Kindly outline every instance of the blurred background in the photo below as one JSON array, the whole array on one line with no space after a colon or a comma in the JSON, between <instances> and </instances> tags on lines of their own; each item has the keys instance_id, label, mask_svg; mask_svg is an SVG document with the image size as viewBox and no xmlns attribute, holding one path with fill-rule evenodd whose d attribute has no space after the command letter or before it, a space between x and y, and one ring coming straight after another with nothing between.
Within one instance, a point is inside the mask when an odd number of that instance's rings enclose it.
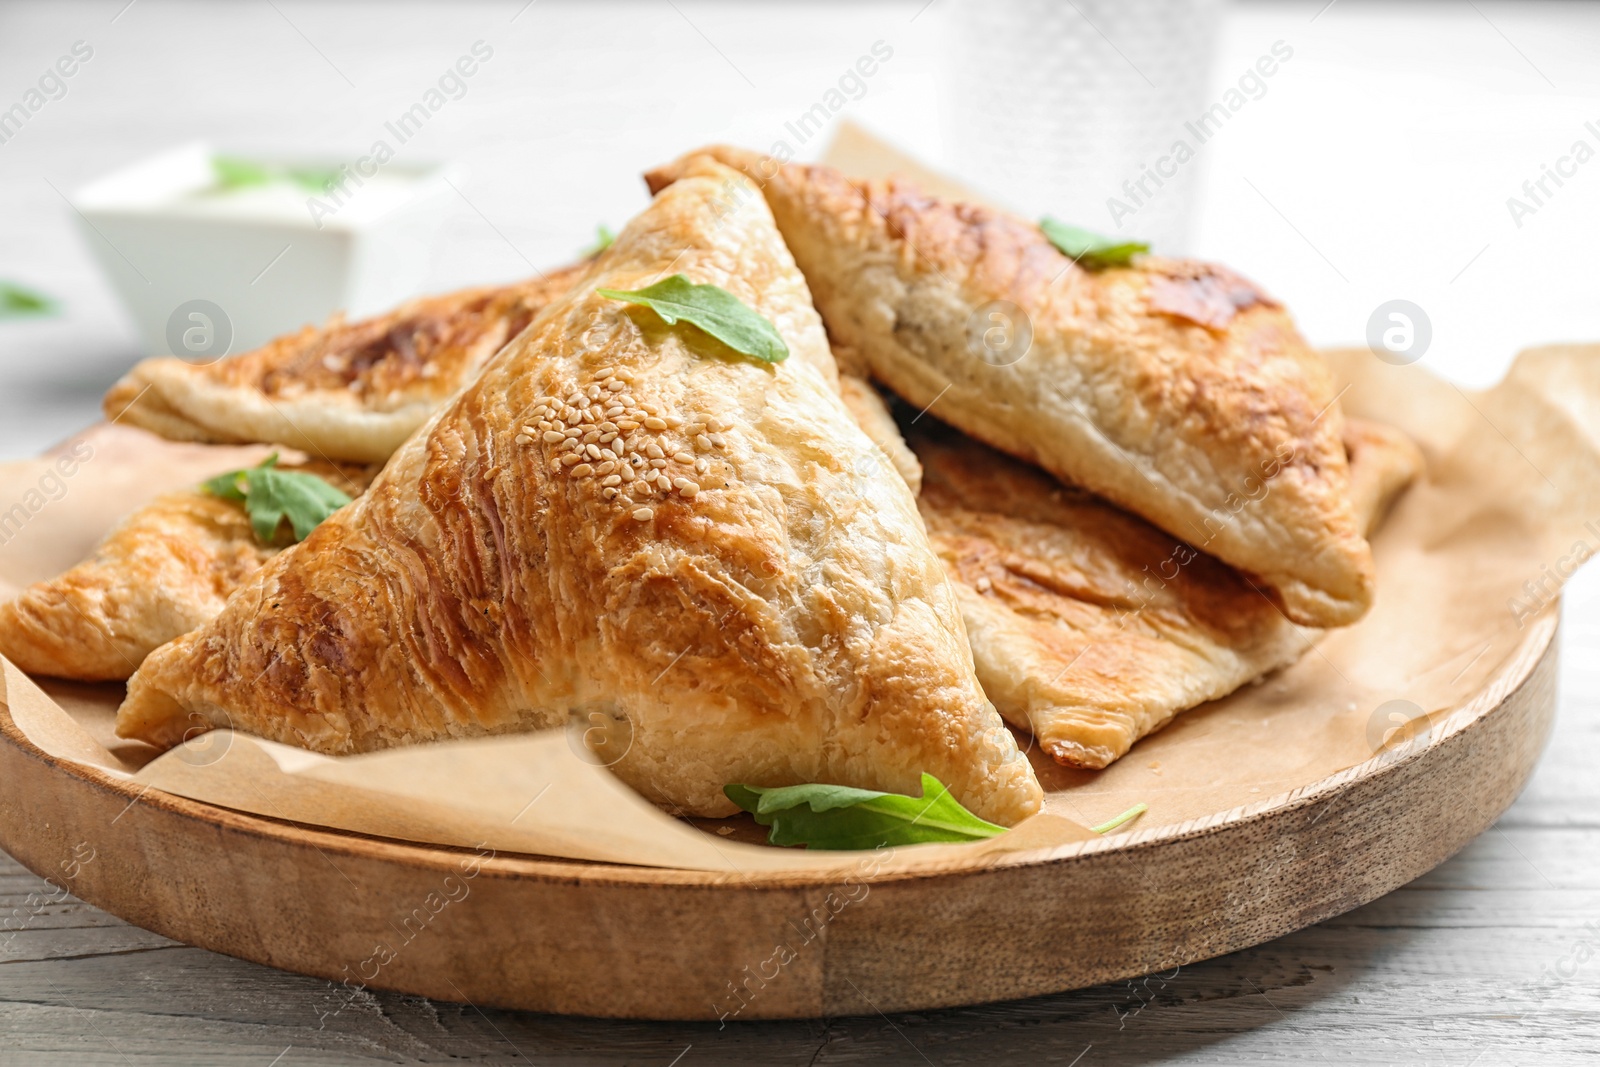
<instances>
[{"instance_id":1,"label":"blurred background","mask_svg":"<svg viewBox=\"0 0 1600 1067\"><path fill-rule=\"evenodd\" d=\"M108 0L0 5L0 281L11 295L0 325L0 460L32 455L95 419L102 390L151 346L99 263L145 276L179 269L122 244L96 250L92 182L195 140L244 159L356 160L382 139L394 149L393 172L449 164L421 255L403 284L421 293L516 278L571 259L594 240L597 224L618 227L647 202L639 172L702 143L722 140L814 159L840 122L851 122L1016 208L1230 264L1288 303L1314 344L1363 344L1375 310L1398 299L1420 308L1432 335L1421 362L1466 386L1494 382L1518 348L1547 341L1600 339L1591 254L1600 217L1600 7L1573 3L1144 3L924 0L830 3L673 1L413 4ZM262 254L256 287L317 277L293 246L277 260ZM393 126L423 102L427 120Z\"/></svg>"}]
</instances>

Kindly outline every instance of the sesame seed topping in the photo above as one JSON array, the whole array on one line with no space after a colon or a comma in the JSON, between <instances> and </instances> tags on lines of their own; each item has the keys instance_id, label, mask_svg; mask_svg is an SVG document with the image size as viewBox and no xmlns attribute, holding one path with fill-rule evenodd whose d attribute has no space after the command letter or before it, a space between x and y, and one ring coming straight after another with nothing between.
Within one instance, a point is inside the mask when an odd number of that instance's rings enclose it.
<instances>
[{"instance_id":1,"label":"sesame seed topping","mask_svg":"<svg viewBox=\"0 0 1600 1067\"><path fill-rule=\"evenodd\" d=\"M598 460L602 458L602 450L595 444L592 443L585 446L586 453L593 459Z\"/></svg>"},{"instance_id":2,"label":"sesame seed topping","mask_svg":"<svg viewBox=\"0 0 1600 1067\"><path fill-rule=\"evenodd\" d=\"M714 433L719 433L731 428L731 423L717 416L709 416L706 422L708 430Z\"/></svg>"},{"instance_id":3,"label":"sesame seed topping","mask_svg":"<svg viewBox=\"0 0 1600 1067\"><path fill-rule=\"evenodd\" d=\"M616 425L620 431L629 432L638 429L640 424L636 421L629 419L618 419Z\"/></svg>"},{"instance_id":4,"label":"sesame seed topping","mask_svg":"<svg viewBox=\"0 0 1600 1067\"><path fill-rule=\"evenodd\" d=\"M646 462L645 457L635 451L629 456L629 461L634 468L638 468L644 466Z\"/></svg>"},{"instance_id":5,"label":"sesame seed topping","mask_svg":"<svg viewBox=\"0 0 1600 1067\"><path fill-rule=\"evenodd\" d=\"M631 466L624 465L619 468L620 475L625 482L633 482L636 476L634 470Z\"/></svg>"},{"instance_id":6,"label":"sesame seed topping","mask_svg":"<svg viewBox=\"0 0 1600 1067\"><path fill-rule=\"evenodd\" d=\"M647 521L653 518L653 510L648 507L641 507L635 509L632 513L632 518L638 521Z\"/></svg>"},{"instance_id":7,"label":"sesame seed topping","mask_svg":"<svg viewBox=\"0 0 1600 1067\"><path fill-rule=\"evenodd\" d=\"M692 466L694 462L694 458L688 451L679 451L672 456L673 460L678 463L687 466Z\"/></svg>"},{"instance_id":8,"label":"sesame seed topping","mask_svg":"<svg viewBox=\"0 0 1600 1067\"><path fill-rule=\"evenodd\" d=\"M566 428L565 421L558 419L552 421L551 427L557 431L564 431Z\"/></svg>"},{"instance_id":9,"label":"sesame seed topping","mask_svg":"<svg viewBox=\"0 0 1600 1067\"><path fill-rule=\"evenodd\" d=\"M566 440L563 433L552 429L544 431L542 437L545 442L553 444Z\"/></svg>"},{"instance_id":10,"label":"sesame seed topping","mask_svg":"<svg viewBox=\"0 0 1600 1067\"><path fill-rule=\"evenodd\" d=\"M663 459L665 454L659 445L653 442L646 444L646 454L652 459Z\"/></svg>"},{"instance_id":11,"label":"sesame seed topping","mask_svg":"<svg viewBox=\"0 0 1600 1067\"><path fill-rule=\"evenodd\" d=\"M609 474L616 469L616 464L613 460L607 459L600 463L596 468L597 473L604 475Z\"/></svg>"},{"instance_id":12,"label":"sesame seed topping","mask_svg":"<svg viewBox=\"0 0 1600 1067\"><path fill-rule=\"evenodd\" d=\"M704 458L698 458L695 462L695 471L700 474L704 474L708 472L709 468L709 462Z\"/></svg>"},{"instance_id":13,"label":"sesame seed topping","mask_svg":"<svg viewBox=\"0 0 1600 1067\"><path fill-rule=\"evenodd\" d=\"M981 593L987 593L991 591L993 587L991 579L987 576L980 576L974 584L976 589Z\"/></svg>"},{"instance_id":14,"label":"sesame seed topping","mask_svg":"<svg viewBox=\"0 0 1600 1067\"><path fill-rule=\"evenodd\" d=\"M583 431L581 427L574 426L563 431L563 435L567 438L572 439L577 439L582 437Z\"/></svg>"},{"instance_id":15,"label":"sesame seed topping","mask_svg":"<svg viewBox=\"0 0 1600 1067\"><path fill-rule=\"evenodd\" d=\"M613 431L602 434L598 439L600 443L607 444L616 439L618 436L617 432Z\"/></svg>"},{"instance_id":16,"label":"sesame seed topping","mask_svg":"<svg viewBox=\"0 0 1600 1067\"><path fill-rule=\"evenodd\" d=\"M720 432L714 432L708 435L712 444L719 449L725 447L726 443L725 439Z\"/></svg>"},{"instance_id":17,"label":"sesame seed topping","mask_svg":"<svg viewBox=\"0 0 1600 1067\"><path fill-rule=\"evenodd\" d=\"M624 392L615 397L616 402L626 407L633 407L636 402L632 396Z\"/></svg>"},{"instance_id":18,"label":"sesame seed topping","mask_svg":"<svg viewBox=\"0 0 1600 1067\"><path fill-rule=\"evenodd\" d=\"M693 441L695 447L697 451L704 452L710 451L712 447L710 439L703 433L695 435Z\"/></svg>"},{"instance_id":19,"label":"sesame seed topping","mask_svg":"<svg viewBox=\"0 0 1600 1067\"><path fill-rule=\"evenodd\" d=\"M518 433L514 439L516 444L525 446L531 443L535 439L526 433Z\"/></svg>"},{"instance_id":20,"label":"sesame seed topping","mask_svg":"<svg viewBox=\"0 0 1600 1067\"><path fill-rule=\"evenodd\" d=\"M602 496L607 500L613 499L618 495L619 490L615 488L609 487L602 490Z\"/></svg>"},{"instance_id":21,"label":"sesame seed topping","mask_svg":"<svg viewBox=\"0 0 1600 1067\"><path fill-rule=\"evenodd\" d=\"M611 392L621 392L626 389L626 384L619 379L613 378L606 382L606 389Z\"/></svg>"},{"instance_id":22,"label":"sesame seed topping","mask_svg":"<svg viewBox=\"0 0 1600 1067\"><path fill-rule=\"evenodd\" d=\"M661 469L666 467L668 461L664 458L651 458L649 462L652 468Z\"/></svg>"},{"instance_id":23,"label":"sesame seed topping","mask_svg":"<svg viewBox=\"0 0 1600 1067\"><path fill-rule=\"evenodd\" d=\"M616 486L621 484L622 478L618 475L614 474L610 474L603 479L602 485L607 486Z\"/></svg>"},{"instance_id":24,"label":"sesame seed topping","mask_svg":"<svg viewBox=\"0 0 1600 1067\"><path fill-rule=\"evenodd\" d=\"M572 466L579 463L581 457L575 453L568 453L558 458L560 463L567 466Z\"/></svg>"},{"instance_id":25,"label":"sesame seed topping","mask_svg":"<svg viewBox=\"0 0 1600 1067\"><path fill-rule=\"evenodd\" d=\"M667 429L667 424L664 420L650 415L643 420L644 426L649 429L659 431Z\"/></svg>"},{"instance_id":26,"label":"sesame seed topping","mask_svg":"<svg viewBox=\"0 0 1600 1067\"><path fill-rule=\"evenodd\" d=\"M684 420L680 417L676 415L668 415L663 417L663 421L669 429L676 429L682 426Z\"/></svg>"},{"instance_id":27,"label":"sesame seed topping","mask_svg":"<svg viewBox=\"0 0 1600 1067\"><path fill-rule=\"evenodd\" d=\"M594 470L593 466L587 463L581 463L572 468L571 474L576 477L585 477L593 474Z\"/></svg>"}]
</instances>

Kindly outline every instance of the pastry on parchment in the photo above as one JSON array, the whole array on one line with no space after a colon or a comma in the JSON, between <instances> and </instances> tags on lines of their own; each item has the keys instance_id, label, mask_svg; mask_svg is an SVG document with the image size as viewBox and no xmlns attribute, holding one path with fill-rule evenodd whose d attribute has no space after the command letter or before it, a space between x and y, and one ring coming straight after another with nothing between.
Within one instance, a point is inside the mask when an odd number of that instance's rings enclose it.
<instances>
[{"instance_id":1,"label":"pastry on parchment","mask_svg":"<svg viewBox=\"0 0 1600 1067\"><path fill-rule=\"evenodd\" d=\"M127 679L153 649L206 623L220 611L230 594L281 548L257 541L243 505L214 496L196 488L166 493L128 515L109 531L88 560L49 580L32 585L0 606L0 652L26 673L86 681ZM283 467L316 475L350 495L358 494L376 473L376 468L308 462Z\"/></svg>"},{"instance_id":2,"label":"pastry on parchment","mask_svg":"<svg viewBox=\"0 0 1600 1067\"><path fill-rule=\"evenodd\" d=\"M1130 268L1083 270L1049 242L1038 227L989 208L940 200L900 181L855 182L827 167L780 163L745 150L704 149L647 175L651 188L660 190L706 153L755 177L806 280L845 369L865 371L917 408L924 408L975 438L1109 499L1255 577L1297 622L1324 626L1349 624L1365 613L1372 597L1373 563L1351 501L1348 469L1341 444L1342 417L1326 366L1307 346L1284 309L1245 280L1220 267L1153 257L1138 258ZM983 339L997 326L1011 331L1008 344L986 346Z\"/></svg>"},{"instance_id":3,"label":"pastry on parchment","mask_svg":"<svg viewBox=\"0 0 1600 1067\"><path fill-rule=\"evenodd\" d=\"M1044 751L1063 765L1104 768L1178 713L1221 696L1302 656L1318 631L1295 625L1249 578L1134 516L925 418L908 435L924 473L919 502L932 542L956 585L980 681L1006 720L1033 733ZM1396 429L1352 419L1345 425L1354 481L1372 490L1359 494L1359 521L1371 526L1419 469L1417 448Z\"/></svg>"},{"instance_id":4,"label":"pastry on parchment","mask_svg":"<svg viewBox=\"0 0 1600 1067\"><path fill-rule=\"evenodd\" d=\"M807 290L757 193L738 173L705 160L632 222L571 292L548 308L392 458L367 493L264 566L208 625L154 652L133 677L118 717L118 733L169 746L193 729L225 725L332 754L565 724L570 710L628 720L601 748L623 780L666 807L712 816L732 813L723 785L830 782L915 794L928 771L980 816L1009 825L1039 809L1041 788L976 681L958 606L905 485L888 466L857 463L877 451L840 402L831 355ZM739 356L688 325L667 326L651 311L599 296L596 288L636 289L675 272L723 288L774 324L793 354L776 364Z\"/></svg>"},{"instance_id":5,"label":"pastry on parchment","mask_svg":"<svg viewBox=\"0 0 1600 1067\"><path fill-rule=\"evenodd\" d=\"M258 349L199 366L171 356L142 360L107 393L102 404L107 417L183 442L283 444L329 460L381 462L482 367L484 363L583 272L581 264L512 286L474 289L413 300L387 314L355 322L338 320L281 337Z\"/></svg>"}]
</instances>

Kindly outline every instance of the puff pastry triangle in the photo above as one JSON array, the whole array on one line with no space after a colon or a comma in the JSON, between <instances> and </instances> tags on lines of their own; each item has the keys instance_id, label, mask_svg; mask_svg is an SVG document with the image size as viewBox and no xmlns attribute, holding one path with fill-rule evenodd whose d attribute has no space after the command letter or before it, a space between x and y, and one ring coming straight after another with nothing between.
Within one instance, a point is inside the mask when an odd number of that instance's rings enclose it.
<instances>
[{"instance_id":1,"label":"puff pastry triangle","mask_svg":"<svg viewBox=\"0 0 1600 1067\"><path fill-rule=\"evenodd\" d=\"M142 360L107 392L102 405L108 419L140 427L176 441L283 444L332 461L382 462L550 301L568 289L585 268L576 265L512 286L473 289L413 300L386 314L355 322L339 320L281 337L258 349L202 365L171 357Z\"/></svg>"},{"instance_id":2,"label":"puff pastry triangle","mask_svg":"<svg viewBox=\"0 0 1600 1067\"><path fill-rule=\"evenodd\" d=\"M706 154L735 166L759 182L847 369L862 369L920 409L934 404L934 414L984 442L1105 497L1261 580L1297 623L1346 625L1364 614L1372 597L1374 564L1353 510L1338 407L1328 371L1299 335L1286 311L1243 279L1217 266L1145 257L1131 268L1087 271L1057 250L1036 226L988 208L939 200L901 181L854 182L827 167L784 164L748 151L718 147L697 152L646 176L652 189L661 189Z\"/></svg>"},{"instance_id":3,"label":"puff pastry triangle","mask_svg":"<svg viewBox=\"0 0 1600 1067\"><path fill-rule=\"evenodd\" d=\"M117 722L120 734L170 746L191 729L226 725L331 753L564 724L570 712L627 721L600 744L618 774L656 802L700 815L730 813L722 785L821 781L916 793L920 772L934 773L975 813L1009 825L1039 809L1039 784L976 681L957 605L904 484L891 468L857 462L877 450L851 420L836 391L832 358L808 293L757 191L739 174L707 159L653 201L570 294L552 305L393 458L368 492L262 568L208 625L154 652L133 677ZM595 288L636 289L674 272L723 287L774 323L793 354L770 365L733 354L690 326L665 326L652 312L598 296Z\"/></svg>"}]
</instances>

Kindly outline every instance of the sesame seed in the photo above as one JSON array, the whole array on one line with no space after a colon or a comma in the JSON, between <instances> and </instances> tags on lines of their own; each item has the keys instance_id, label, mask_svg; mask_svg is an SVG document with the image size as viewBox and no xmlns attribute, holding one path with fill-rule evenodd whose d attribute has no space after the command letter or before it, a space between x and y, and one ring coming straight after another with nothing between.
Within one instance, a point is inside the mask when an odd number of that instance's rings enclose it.
<instances>
[{"instance_id":1,"label":"sesame seed","mask_svg":"<svg viewBox=\"0 0 1600 1067\"><path fill-rule=\"evenodd\" d=\"M540 420L537 425L539 430L546 431L552 429L553 425L549 420Z\"/></svg>"},{"instance_id":2,"label":"sesame seed","mask_svg":"<svg viewBox=\"0 0 1600 1067\"><path fill-rule=\"evenodd\" d=\"M531 436L537 434L537 429L531 425L523 425L521 428L521 432Z\"/></svg>"},{"instance_id":3,"label":"sesame seed","mask_svg":"<svg viewBox=\"0 0 1600 1067\"><path fill-rule=\"evenodd\" d=\"M599 384L591 384L585 391L585 396L589 399L594 400L599 398L601 391Z\"/></svg>"},{"instance_id":4,"label":"sesame seed","mask_svg":"<svg viewBox=\"0 0 1600 1067\"><path fill-rule=\"evenodd\" d=\"M604 416L609 419L614 419L623 414L626 409L620 405L613 405L605 409Z\"/></svg>"},{"instance_id":5,"label":"sesame seed","mask_svg":"<svg viewBox=\"0 0 1600 1067\"><path fill-rule=\"evenodd\" d=\"M581 463L572 468L571 474L576 477L585 477L593 474L594 470L593 466L587 463Z\"/></svg>"},{"instance_id":6,"label":"sesame seed","mask_svg":"<svg viewBox=\"0 0 1600 1067\"><path fill-rule=\"evenodd\" d=\"M622 392L626 387L626 383L618 379L613 378L606 383L606 389L611 392Z\"/></svg>"},{"instance_id":7,"label":"sesame seed","mask_svg":"<svg viewBox=\"0 0 1600 1067\"><path fill-rule=\"evenodd\" d=\"M668 461L664 458L651 458L649 461L651 467L658 469L662 469L666 467Z\"/></svg>"},{"instance_id":8,"label":"sesame seed","mask_svg":"<svg viewBox=\"0 0 1600 1067\"><path fill-rule=\"evenodd\" d=\"M632 513L632 518L638 521L647 521L653 518L653 510L648 507L641 507L635 509Z\"/></svg>"},{"instance_id":9,"label":"sesame seed","mask_svg":"<svg viewBox=\"0 0 1600 1067\"><path fill-rule=\"evenodd\" d=\"M638 468L644 466L646 461L644 457L636 451L629 456L629 461L633 467Z\"/></svg>"},{"instance_id":10,"label":"sesame seed","mask_svg":"<svg viewBox=\"0 0 1600 1067\"><path fill-rule=\"evenodd\" d=\"M663 459L665 454L659 445L650 441L645 450L647 455L652 459Z\"/></svg>"},{"instance_id":11,"label":"sesame seed","mask_svg":"<svg viewBox=\"0 0 1600 1067\"><path fill-rule=\"evenodd\" d=\"M675 480L674 484L685 497L694 497L700 490L700 486L695 482L685 478L680 478Z\"/></svg>"},{"instance_id":12,"label":"sesame seed","mask_svg":"<svg viewBox=\"0 0 1600 1067\"><path fill-rule=\"evenodd\" d=\"M678 463L687 466L693 465L694 461L694 457L686 451L679 451L672 456L673 460Z\"/></svg>"},{"instance_id":13,"label":"sesame seed","mask_svg":"<svg viewBox=\"0 0 1600 1067\"><path fill-rule=\"evenodd\" d=\"M593 459L598 460L602 458L602 450L596 445L591 443L585 446L586 453Z\"/></svg>"},{"instance_id":14,"label":"sesame seed","mask_svg":"<svg viewBox=\"0 0 1600 1067\"><path fill-rule=\"evenodd\" d=\"M700 474L708 473L709 467L708 461L702 457L695 460L695 471Z\"/></svg>"},{"instance_id":15,"label":"sesame seed","mask_svg":"<svg viewBox=\"0 0 1600 1067\"><path fill-rule=\"evenodd\" d=\"M578 441L572 438L565 438L562 442L557 451L566 452L581 452L581 447Z\"/></svg>"},{"instance_id":16,"label":"sesame seed","mask_svg":"<svg viewBox=\"0 0 1600 1067\"><path fill-rule=\"evenodd\" d=\"M656 477L656 485L664 492L669 492L672 488L672 481L663 473L658 473Z\"/></svg>"},{"instance_id":17,"label":"sesame seed","mask_svg":"<svg viewBox=\"0 0 1600 1067\"><path fill-rule=\"evenodd\" d=\"M612 366L606 366L596 372L597 377L603 379L608 379L614 376L616 372L616 368Z\"/></svg>"},{"instance_id":18,"label":"sesame seed","mask_svg":"<svg viewBox=\"0 0 1600 1067\"><path fill-rule=\"evenodd\" d=\"M609 487L602 490L602 496L607 500L615 499L619 492L616 488L609 488Z\"/></svg>"},{"instance_id":19,"label":"sesame seed","mask_svg":"<svg viewBox=\"0 0 1600 1067\"><path fill-rule=\"evenodd\" d=\"M601 435L598 439L603 445L614 440L618 437L618 432L612 431Z\"/></svg>"},{"instance_id":20,"label":"sesame seed","mask_svg":"<svg viewBox=\"0 0 1600 1067\"><path fill-rule=\"evenodd\" d=\"M577 439L581 437L584 431L579 427L570 427L563 432L564 437L571 439Z\"/></svg>"},{"instance_id":21,"label":"sesame seed","mask_svg":"<svg viewBox=\"0 0 1600 1067\"><path fill-rule=\"evenodd\" d=\"M551 429L543 432L542 437L545 442L553 444L565 440L564 433Z\"/></svg>"},{"instance_id":22,"label":"sesame seed","mask_svg":"<svg viewBox=\"0 0 1600 1067\"><path fill-rule=\"evenodd\" d=\"M608 459L600 463L596 469L597 473L604 475L609 474L616 469L616 463Z\"/></svg>"},{"instance_id":23,"label":"sesame seed","mask_svg":"<svg viewBox=\"0 0 1600 1067\"><path fill-rule=\"evenodd\" d=\"M706 423L708 430L714 433L718 433L731 428L731 424L717 416L709 416Z\"/></svg>"},{"instance_id":24,"label":"sesame seed","mask_svg":"<svg viewBox=\"0 0 1600 1067\"><path fill-rule=\"evenodd\" d=\"M626 393L621 393L615 398L616 402L626 407L631 407L635 405L636 401L632 396Z\"/></svg>"},{"instance_id":25,"label":"sesame seed","mask_svg":"<svg viewBox=\"0 0 1600 1067\"><path fill-rule=\"evenodd\" d=\"M631 466L624 465L619 468L620 475L624 482L633 482L636 476L634 471Z\"/></svg>"},{"instance_id":26,"label":"sesame seed","mask_svg":"<svg viewBox=\"0 0 1600 1067\"><path fill-rule=\"evenodd\" d=\"M535 439L526 433L519 433L514 439L516 444L525 446L531 443Z\"/></svg>"},{"instance_id":27,"label":"sesame seed","mask_svg":"<svg viewBox=\"0 0 1600 1067\"><path fill-rule=\"evenodd\" d=\"M582 421L582 411L575 405L566 408L563 413L565 420L568 424L575 424Z\"/></svg>"},{"instance_id":28,"label":"sesame seed","mask_svg":"<svg viewBox=\"0 0 1600 1067\"><path fill-rule=\"evenodd\" d=\"M660 431L668 428L665 421L653 416L644 418L643 422L645 427L652 430Z\"/></svg>"},{"instance_id":29,"label":"sesame seed","mask_svg":"<svg viewBox=\"0 0 1600 1067\"><path fill-rule=\"evenodd\" d=\"M697 451L705 452L710 451L712 447L710 439L703 433L695 435L693 441Z\"/></svg>"},{"instance_id":30,"label":"sesame seed","mask_svg":"<svg viewBox=\"0 0 1600 1067\"><path fill-rule=\"evenodd\" d=\"M987 593L991 591L993 587L991 579L986 576L980 576L974 584L976 589L981 593Z\"/></svg>"},{"instance_id":31,"label":"sesame seed","mask_svg":"<svg viewBox=\"0 0 1600 1067\"><path fill-rule=\"evenodd\" d=\"M551 427L557 431L563 431L566 429L566 425L564 421L560 419L552 420Z\"/></svg>"},{"instance_id":32,"label":"sesame seed","mask_svg":"<svg viewBox=\"0 0 1600 1067\"><path fill-rule=\"evenodd\" d=\"M725 447L726 441L720 432L715 432L708 435L712 444L719 449Z\"/></svg>"},{"instance_id":33,"label":"sesame seed","mask_svg":"<svg viewBox=\"0 0 1600 1067\"><path fill-rule=\"evenodd\" d=\"M603 478L602 485L607 486L616 486L621 484L622 479L619 475L611 474Z\"/></svg>"},{"instance_id":34,"label":"sesame seed","mask_svg":"<svg viewBox=\"0 0 1600 1067\"><path fill-rule=\"evenodd\" d=\"M610 421L604 421L600 423L599 429L603 432L616 433L619 428L616 424Z\"/></svg>"},{"instance_id":35,"label":"sesame seed","mask_svg":"<svg viewBox=\"0 0 1600 1067\"><path fill-rule=\"evenodd\" d=\"M568 407L573 407L580 403L583 398L581 393L575 392L566 397L565 404Z\"/></svg>"},{"instance_id":36,"label":"sesame seed","mask_svg":"<svg viewBox=\"0 0 1600 1067\"><path fill-rule=\"evenodd\" d=\"M574 453L567 453L559 458L560 463L567 466L572 466L580 462L580 456Z\"/></svg>"},{"instance_id":37,"label":"sesame seed","mask_svg":"<svg viewBox=\"0 0 1600 1067\"><path fill-rule=\"evenodd\" d=\"M629 432L638 429L640 424L636 421L629 419L618 419L616 425L620 431Z\"/></svg>"},{"instance_id":38,"label":"sesame seed","mask_svg":"<svg viewBox=\"0 0 1600 1067\"><path fill-rule=\"evenodd\" d=\"M676 429L682 426L684 420L680 417L676 415L669 415L662 418L668 428Z\"/></svg>"}]
</instances>

